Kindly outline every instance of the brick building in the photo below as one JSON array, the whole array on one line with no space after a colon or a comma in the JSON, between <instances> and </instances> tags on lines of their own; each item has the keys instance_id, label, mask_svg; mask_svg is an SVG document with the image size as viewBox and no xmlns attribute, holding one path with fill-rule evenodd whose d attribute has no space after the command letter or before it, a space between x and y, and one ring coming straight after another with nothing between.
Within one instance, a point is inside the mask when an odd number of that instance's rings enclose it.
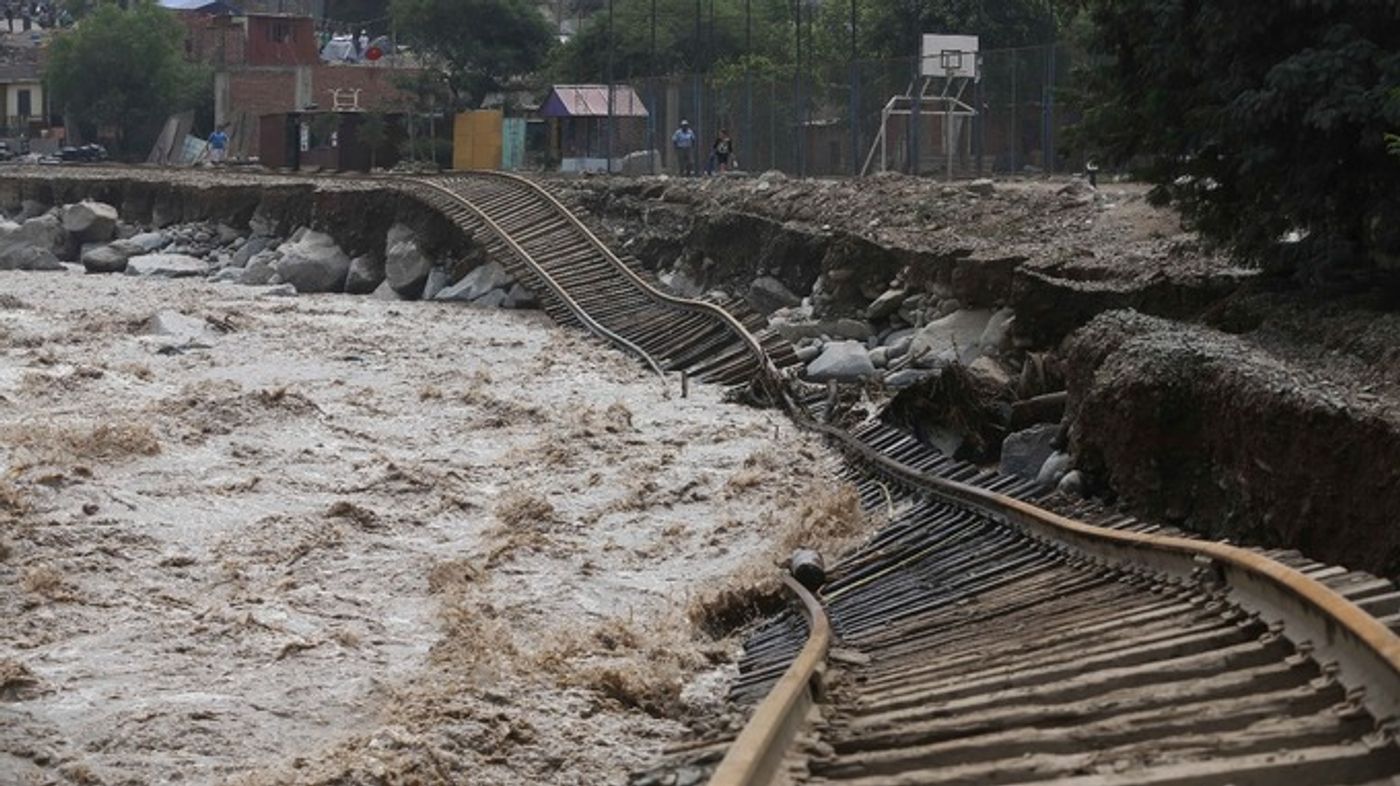
<instances>
[{"instance_id":1,"label":"brick building","mask_svg":"<svg viewBox=\"0 0 1400 786\"><path fill-rule=\"evenodd\" d=\"M214 0L177 10L187 31L186 51L190 59L209 64L215 69L215 124L229 127L233 156L258 156L260 143L259 122L263 116L337 106L337 102L367 111L386 112L400 111L408 97L395 84L395 77L417 72L392 56L364 62L322 62L311 0Z\"/></svg>"}]
</instances>

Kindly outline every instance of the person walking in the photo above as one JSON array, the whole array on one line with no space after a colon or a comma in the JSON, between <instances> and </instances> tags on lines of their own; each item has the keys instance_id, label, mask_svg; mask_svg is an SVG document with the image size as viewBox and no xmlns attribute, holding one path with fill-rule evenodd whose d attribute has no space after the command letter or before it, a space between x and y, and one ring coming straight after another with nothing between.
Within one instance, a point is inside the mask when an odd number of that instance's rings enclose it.
<instances>
[{"instance_id":1,"label":"person walking","mask_svg":"<svg viewBox=\"0 0 1400 786\"><path fill-rule=\"evenodd\" d=\"M210 136L208 140L209 155L211 163L216 164L220 164L225 161L228 143L228 137L222 127L218 127Z\"/></svg>"},{"instance_id":2,"label":"person walking","mask_svg":"<svg viewBox=\"0 0 1400 786\"><path fill-rule=\"evenodd\" d=\"M716 170L721 173L729 171L731 157L733 152L733 142L726 128L720 128L712 147L712 152L715 162Z\"/></svg>"},{"instance_id":3,"label":"person walking","mask_svg":"<svg viewBox=\"0 0 1400 786\"><path fill-rule=\"evenodd\" d=\"M677 163L679 174L683 176L692 176L696 174L695 165L695 148L697 144L697 139L695 134L690 128L688 121L682 119L678 128L672 137L673 147L677 154Z\"/></svg>"}]
</instances>

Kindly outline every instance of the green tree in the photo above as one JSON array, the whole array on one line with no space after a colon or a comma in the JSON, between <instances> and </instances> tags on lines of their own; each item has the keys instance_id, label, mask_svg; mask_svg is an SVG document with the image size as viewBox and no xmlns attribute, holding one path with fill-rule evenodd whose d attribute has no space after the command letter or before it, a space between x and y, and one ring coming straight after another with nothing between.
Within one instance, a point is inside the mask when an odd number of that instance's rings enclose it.
<instances>
[{"instance_id":1,"label":"green tree","mask_svg":"<svg viewBox=\"0 0 1400 786\"><path fill-rule=\"evenodd\" d=\"M486 93L499 89L505 78L534 71L542 62L551 44L550 30L542 14L528 0L393 0L392 9L400 40L441 61L448 75L448 83L458 107L467 108L478 106Z\"/></svg>"},{"instance_id":2,"label":"green tree","mask_svg":"<svg viewBox=\"0 0 1400 786\"><path fill-rule=\"evenodd\" d=\"M212 93L212 76L206 69L185 62L183 55L183 29L170 13L147 0L132 0L128 11L113 3L104 3L71 30L55 34L45 75L46 86L53 93L54 105L75 121L85 136L106 140L117 155L144 154L170 113L204 104Z\"/></svg>"},{"instance_id":3,"label":"green tree","mask_svg":"<svg viewBox=\"0 0 1400 786\"><path fill-rule=\"evenodd\" d=\"M1380 260L1400 258L1400 162L1386 154L1384 133L1400 125L1400 47L1400 20L1390 3L1367 0L1345 3L1310 0L1291 2L1202 3L1189 0L1088 0L1082 4L1090 22L1088 49L1096 55L1079 75L1078 101L1085 115L1075 138L1086 148L1108 160L1131 164L1155 184L1158 201L1173 201L1206 236L1225 242L1250 259L1285 265L1310 275L1335 266L1363 267Z\"/></svg>"}]
</instances>

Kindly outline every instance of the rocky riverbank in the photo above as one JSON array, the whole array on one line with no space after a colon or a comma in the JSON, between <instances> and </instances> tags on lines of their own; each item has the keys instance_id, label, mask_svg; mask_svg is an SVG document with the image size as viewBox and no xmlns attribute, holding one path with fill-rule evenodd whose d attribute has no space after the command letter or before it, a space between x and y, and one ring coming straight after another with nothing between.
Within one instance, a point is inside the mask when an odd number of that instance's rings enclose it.
<instances>
[{"instance_id":1,"label":"rocky riverbank","mask_svg":"<svg viewBox=\"0 0 1400 786\"><path fill-rule=\"evenodd\" d=\"M1392 297L1317 297L1285 281L1268 280L1206 247L1170 213L1147 205L1145 189L1128 183L1096 188L1078 180L945 184L890 175L857 181L795 181L771 172L761 176L697 180L574 178L555 183L566 199L593 212L603 231L674 291L692 296L715 291L744 297L796 345L807 380L841 382L850 395L949 453L1057 487L1071 499L1089 494L1130 511L1206 534L1264 545L1302 548L1314 558L1393 575L1400 571L1400 559L1388 521L1400 506L1400 389L1394 382L1400 332Z\"/></svg>"},{"instance_id":2,"label":"rocky riverbank","mask_svg":"<svg viewBox=\"0 0 1400 786\"><path fill-rule=\"evenodd\" d=\"M457 301L480 307L534 308L535 298L485 255L468 234L408 196L391 189L365 189L361 183L234 175L227 178L182 172L174 182L164 182L143 171L122 178L107 170L90 170L47 179L21 169L0 183L0 270L57 271L80 265L86 272L169 278L196 277L222 283L265 288L266 295L333 292L373 296L380 299Z\"/></svg>"}]
</instances>

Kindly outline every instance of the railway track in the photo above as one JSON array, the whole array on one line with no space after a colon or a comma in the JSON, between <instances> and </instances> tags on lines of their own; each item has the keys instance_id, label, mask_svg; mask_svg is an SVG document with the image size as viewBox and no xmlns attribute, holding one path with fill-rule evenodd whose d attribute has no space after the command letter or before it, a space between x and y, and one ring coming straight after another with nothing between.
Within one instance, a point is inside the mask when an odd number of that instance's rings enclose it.
<instances>
[{"instance_id":1,"label":"railway track","mask_svg":"<svg viewBox=\"0 0 1400 786\"><path fill-rule=\"evenodd\" d=\"M414 193L484 241L488 252L541 298L545 310L559 323L577 325L639 357L656 372L679 371L698 379L731 387L751 384L769 397L781 394L781 370L797 363L792 347L739 301L714 302L676 297L655 288L638 271L636 261L616 256L587 226L540 186L522 177L501 173L477 173L433 178L404 178L391 181Z\"/></svg>"},{"instance_id":2,"label":"railway track","mask_svg":"<svg viewBox=\"0 0 1400 786\"><path fill-rule=\"evenodd\" d=\"M837 564L817 597L791 582L802 612L781 615L750 637L731 698L755 709L739 737L689 743L675 761L711 769L716 785L763 783L948 784L1361 784L1400 783L1400 752L1391 733L1400 702L1400 594L1389 582L1283 553L1261 552L1187 538L1132 519L1084 513L1069 519L1035 507L1044 490L948 458L877 422L847 432L816 422L786 391L782 371L796 363L790 348L751 317L732 317L733 304L686 300L661 293L541 188L519 177L485 173L399 182L485 241L489 252L542 297L546 310L560 322L582 326L662 371L677 370L728 386L751 384L839 446L867 507L891 510L891 521L863 547ZM638 783L675 783L676 772L640 776ZM835 676L825 689L821 678L829 663ZM821 702L818 722L808 715Z\"/></svg>"}]
</instances>

